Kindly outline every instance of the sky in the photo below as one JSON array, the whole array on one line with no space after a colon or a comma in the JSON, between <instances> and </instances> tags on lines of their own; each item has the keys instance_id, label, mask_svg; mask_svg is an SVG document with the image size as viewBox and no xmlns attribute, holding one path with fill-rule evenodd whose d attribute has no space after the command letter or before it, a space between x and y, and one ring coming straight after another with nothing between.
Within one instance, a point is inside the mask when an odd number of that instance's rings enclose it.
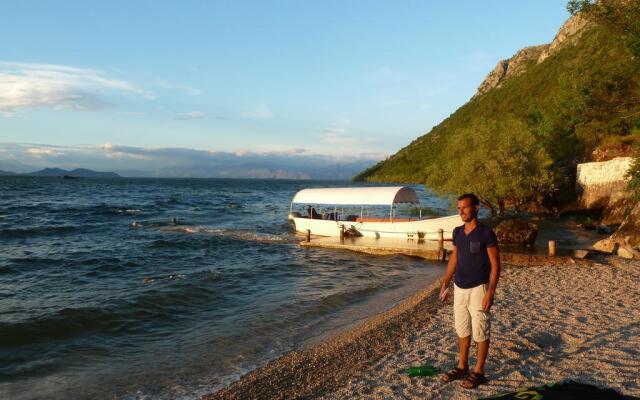
<instances>
[{"instance_id":1,"label":"sky","mask_svg":"<svg viewBox=\"0 0 640 400\"><path fill-rule=\"evenodd\" d=\"M383 159L430 130L468 100L489 71L523 47L550 42L568 15L565 0L413 1L110 1L77 1L49 2L24 0L5 3L0 18L0 114L0 160L15 158L31 165L78 165L80 161L63 156L80 152L126 163L131 157L126 152L114 157L114 148L145 150L178 149L231 154L319 156L347 159Z\"/></svg>"}]
</instances>

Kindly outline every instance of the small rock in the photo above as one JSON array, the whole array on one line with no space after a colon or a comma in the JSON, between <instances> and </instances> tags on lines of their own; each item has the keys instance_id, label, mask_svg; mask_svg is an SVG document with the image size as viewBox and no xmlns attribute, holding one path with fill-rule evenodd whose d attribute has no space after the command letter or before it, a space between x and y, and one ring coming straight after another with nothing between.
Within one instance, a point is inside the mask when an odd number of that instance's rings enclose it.
<instances>
[{"instance_id":1,"label":"small rock","mask_svg":"<svg viewBox=\"0 0 640 400\"><path fill-rule=\"evenodd\" d=\"M632 259L636 256L637 252L627 247L619 247L617 251L617 255L624 258L631 259Z\"/></svg>"},{"instance_id":2,"label":"small rock","mask_svg":"<svg viewBox=\"0 0 640 400\"><path fill-rule=\"evenodd\" d=\"M604 239L597 242L592 246L594 250L600 251L602 252L611 253L614 251L615 247L615 242L609 239Z\"/></svg>"},{"instance_id":3,"label":"small rock","mask_svg":"<svg viewBox=\"0 0 640 400\"><path fill-rule=\"evenodd\" d=\"M585 249L576 249L578 250L574 250L574 257L579 259L583 259L589 255L589 250Z\"/></svg>"}]
</instances>

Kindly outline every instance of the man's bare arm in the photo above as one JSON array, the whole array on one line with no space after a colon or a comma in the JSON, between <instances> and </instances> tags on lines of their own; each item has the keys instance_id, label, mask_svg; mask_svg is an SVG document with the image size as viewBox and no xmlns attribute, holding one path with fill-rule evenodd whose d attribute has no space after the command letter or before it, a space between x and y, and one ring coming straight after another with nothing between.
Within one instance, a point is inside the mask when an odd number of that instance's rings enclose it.
<instances>
[{"instance_id":1,"label":"man's bare arm","mask_svg":"<svg viewBox=\"0 0 640 400\"><path fill-rule=\"evenodd\" d=\"M457 248L454 244L449 260L447 268L447 272L442 280L440 290L440 298L444 301L445 293L446 289L448 288L452 278L453 278L456 269L457 259Z\"/></svg>"},{"instance_id":2,"label":"man's bare arm","mask_svg":"<svg viewBox=\"0 0 640 400\"><path fill-rule=\"evenodd\" d=\"M484 311L489 311L493 304L493 300L499 279L501 266L500 263L499 251L498 246L493 246L488 248L487 247L487 251L491 265L491 269L489 281L489 287L485 296L483 300L482 306Z\"/></svg>"}]
</instances>

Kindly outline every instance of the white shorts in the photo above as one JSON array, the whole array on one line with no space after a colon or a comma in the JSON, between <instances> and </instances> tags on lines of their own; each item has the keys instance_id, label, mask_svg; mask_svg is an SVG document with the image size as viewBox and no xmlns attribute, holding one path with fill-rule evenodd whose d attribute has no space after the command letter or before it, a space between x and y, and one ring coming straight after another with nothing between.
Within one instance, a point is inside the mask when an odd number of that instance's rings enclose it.
<instances>
[{"instance_id":1,"label":"white shorts","mask_svg":"<svg viewBox=\"0 0 640 400\"><path fill-rule=\"evenodd\" d=\"M472 288L466 289L460 288L454 284L454 322L457 335L461 338L467 337L473 334L473 338L475 342L482 342L490 338L490 314L482 310L482 301L488 289L488 284L482 284Z\"/></svg>"}]
</instances>

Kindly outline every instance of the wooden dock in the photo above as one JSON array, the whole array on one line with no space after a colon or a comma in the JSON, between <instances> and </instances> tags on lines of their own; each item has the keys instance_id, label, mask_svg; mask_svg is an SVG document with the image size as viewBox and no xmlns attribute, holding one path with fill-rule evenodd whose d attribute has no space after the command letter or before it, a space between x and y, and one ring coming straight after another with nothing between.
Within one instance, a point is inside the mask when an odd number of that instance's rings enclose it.
<instances>
[{"instance_id":1,"label":"wooden dock","mask_svg":"<svg viewBox=\"0 0 640 400\"><path fill-rule=\"evenodd\" d=\"M422 258L427 260L440 261L446 261L452 249L452 243L448 241L443 242L412 239L402 239L355 237L341 239L337 237L316 237L300 242L301 247L346 250L375 255L403 255ZM588 250L575 250L559 251L552 256L539 249L524 249L506 248L501 250L501 261L515 263L531 263L562 262L566 261L573 262L577 259L585 258L588 254Z\"/></svg>"},{"instance_id":2,"label":"wooden dock","mask_svg":"<svg viewBox=\"0 0 640 400\"><path fill-rule=\"evenodd\" d=\"M299 244L304 247L316 247L330 249L350 250L375 255L404 255L424 258L430 260L444 260L446 256L446 252L451 251L453 245L449 242L444 242L444 251L440 250L439 242L433 241L381 238L378 239L365 237L347 238L341 239L337 237L323 237L319 238L314 238L309 241L303 241Z\"/></svg>"}]
</instances>

